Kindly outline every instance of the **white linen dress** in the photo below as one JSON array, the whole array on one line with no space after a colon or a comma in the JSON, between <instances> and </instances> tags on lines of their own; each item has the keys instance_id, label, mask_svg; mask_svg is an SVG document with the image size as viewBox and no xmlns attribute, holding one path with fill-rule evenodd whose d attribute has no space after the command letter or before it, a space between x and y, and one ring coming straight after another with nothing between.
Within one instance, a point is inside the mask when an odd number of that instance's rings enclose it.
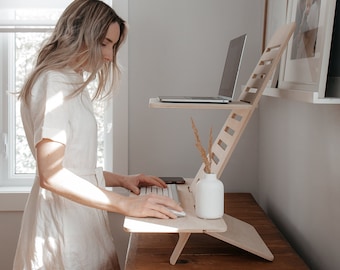
<instances>
[{"instance_id":1,"label":"white linen dress","mask_svg":"<svg viewBox=\"0 0 340 270\"><path fill-rule=\"evenodd\" d=\"M13 267L14 270L42 269L50 270L57 269L75 270L80 269L97 270L120 269L109 225L107 212L81 205L44 189L39 186L39 178L37 175L25 209ZM34 85L28 105L22 105L21 114L28 142L34 157L36 156L35 146L44 138L59 142L65 145L65 155L63 163L64 167L93 184L101 187L105 186L103 174L101 169L96 168L97 156L97 128L90 97L87 91L70 99L65 98L83 81L83 77L70 69L59 71L49 71L42 74Z\"/></svg>"}]
</instances>

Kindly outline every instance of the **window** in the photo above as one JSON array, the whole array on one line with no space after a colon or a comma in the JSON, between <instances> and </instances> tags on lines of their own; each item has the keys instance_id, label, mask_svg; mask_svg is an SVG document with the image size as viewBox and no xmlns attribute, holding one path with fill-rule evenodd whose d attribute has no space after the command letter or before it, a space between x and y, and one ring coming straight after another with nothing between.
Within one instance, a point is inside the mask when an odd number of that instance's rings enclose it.
<instances>
[{"instance_id":1,"label":"window","mask_svg":"<svg viewBox=\"0 0 340 270\"><path fill-rule=\"evenodd\" d=\"M35 162L29 150L20 117L20 105L15 96L7 93L18 91L21 87L27 74L31 71L37 51L40 47L41 42L49 35L52 28L63 9L70 1L65 0L52 4L53 3L46 4L46 1L33 1L44 3L44 6L49 5L58 5L58 8L47 8L45 9L35 8L30 5L30 8L23 8L16 2L24 2L19 0L13 2L19 6L6 8L0 7L0 89L0 110L1 114L0 119L0 137L1 141L0 148L0 186L24 186L31 185L33 180L35 169ZM113 143L114 137L112 131L113 113L111 106L99 102L94 104L95 113L97 118L98 126L98 166L102 166L108 169L113 169ZM127 148L121 151L127 152ZM127 155L124 153L119 156ZM40 6L37 2L37 7Z\"/></svg>"}]
</instances>

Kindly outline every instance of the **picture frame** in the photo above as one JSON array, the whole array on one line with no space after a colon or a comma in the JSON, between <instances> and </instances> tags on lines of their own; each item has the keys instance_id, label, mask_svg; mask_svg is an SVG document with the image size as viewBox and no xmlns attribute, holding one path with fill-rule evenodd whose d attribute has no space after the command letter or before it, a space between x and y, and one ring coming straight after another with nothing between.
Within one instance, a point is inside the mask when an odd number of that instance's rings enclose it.
<instances>
[{"instance_id":1,"label":"picture frame","mask_svg":"<svg viewBox=\"0 0 340 270\"><path fill-rule=\"evenodd\" d=\"M318 97L323 98L325 94L331 43L335 11L336 0L288 0L287 23L296 21L296 28L281 62L279 81L278 86L280 89L299 90L314 92L318 92Z\"/></svg>"}]
</instances>

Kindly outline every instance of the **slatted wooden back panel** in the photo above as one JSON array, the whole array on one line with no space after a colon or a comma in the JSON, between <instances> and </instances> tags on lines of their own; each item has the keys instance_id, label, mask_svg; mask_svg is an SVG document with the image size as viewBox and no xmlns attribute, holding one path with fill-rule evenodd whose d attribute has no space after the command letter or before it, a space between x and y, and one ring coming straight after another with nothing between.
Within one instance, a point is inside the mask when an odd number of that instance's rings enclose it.
<instances>
[{"instance_id":1,"label":"slatted wooden back panel","mask_svg":"<svg viewBox=\"0 0 340 270\"><path fill-rule=\"evenodd\" d=\"M213 154L212 171L220 177L234 150L246 126L254 111L257 107L262 94L278 64L282 55L295 28L295 23L291 23L280 27L275 33L268 44L242 92L238 100L252 105L250 108L248 107L244 109L232 109L226 120L226 121L213 144L212 150ZM196 182L204 175L204 164L202 164L190 188L195 193Z\"/></svg>"}]
</instances>

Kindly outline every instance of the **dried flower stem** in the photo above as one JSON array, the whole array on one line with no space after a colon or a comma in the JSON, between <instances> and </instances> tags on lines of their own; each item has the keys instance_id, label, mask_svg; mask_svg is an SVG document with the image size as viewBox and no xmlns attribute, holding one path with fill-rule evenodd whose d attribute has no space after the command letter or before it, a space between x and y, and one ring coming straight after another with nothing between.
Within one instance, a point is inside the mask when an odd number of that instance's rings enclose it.
<instances>
[{"instance_id":1,"label":"dried flower stem","mask_svg":"<svg viewBox=\"0 0 340 270\"><path fill-rule=\"evenodd\" d=\"M208 151L209 157L210 173L212 173L211 171L211 167L213 156L212 150L213 140L212 131L212 127L210 128L209 141Z\"/></svg>"},{"instance_id":2,"label":"dried flower stem","mask_svg":"<svg viewBox=\"0 0 340 270\"><path fill-rule=\"evenodd\" d=\"M210 129L209 142L208 151L208 155L206 152L200 140L199 133L194 121L193 118L191 118L192 128L194 132L196 143L197 144L195 144L200 153L202 159L205 166L204 171L207 173L211 173L212 155L212 146L213 142L212 137L212 128Z\"/></svg>"}]
</instances>

